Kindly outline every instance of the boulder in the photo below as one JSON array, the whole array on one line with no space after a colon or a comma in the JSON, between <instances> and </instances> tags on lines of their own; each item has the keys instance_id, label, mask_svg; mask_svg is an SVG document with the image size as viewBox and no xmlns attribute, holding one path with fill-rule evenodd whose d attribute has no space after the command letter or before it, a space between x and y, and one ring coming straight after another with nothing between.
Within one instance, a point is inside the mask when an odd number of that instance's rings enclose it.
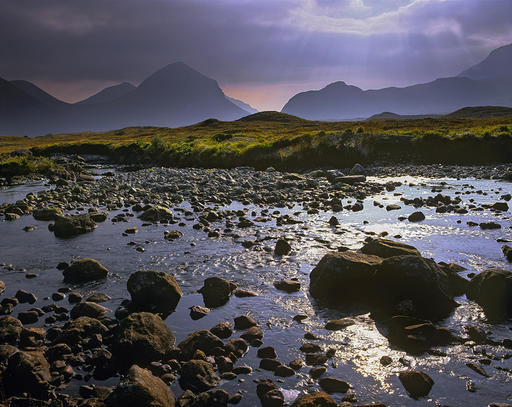
<instances>
[{"instance_id":1,"label":"boulder","mask_svg":"<svg viewBox=\"0 0 512 407\"><path fill-rule=\"evenodd\" d=\"M157 407L175 407L175 397L168 385L159 378L154 376L151 372L136 365L132 365L127 374L117 387L113 390L105 400L105 404L110 407L140 406Z\"/></svg>"},{"instance_id":2,"label":"boulder","mask_svg":"<svg viewBox=\"0 0 512 407\"><path fill-rule=\"evenodd\" d=\"M42 352L28 352L20 351L15 353L9 358L8 365L3 378L4 388L8 396L14 396L26 393L31 396L39 397L44 399L51 387L49 383L51 379L50 366Z\"/></svg>"},{"instance_id":3,"label":"boulder","mask_svg":"<svg viewBox=\"0 0 512 407\"><path fill-rule=\"evenodd\" d=\"M92 219L88 213L87 214L75 215L68 215L64 216L58 215L55 219L55 223L53 229L55 236L63 238L67 238L93 231L96 226L96 224Z\"/></svg>"},{"instance_id":4,"label":"boulder","mask_svg":"<svg viewBox=\"0 0 512 407\"><path fill-rule=\"evenodd\" d=\"M221 339L209 331L205 330L200 330L190 334L182 341L177 345L181 350L181 356L184 360L188 360L192 359L196 351L200 350L207 355L211 355L214 349L218 347L222 347L223 343Z\"/></svg>"},{"instance_id":5,"label":"boulder","mask_svg":"<svg viewBox=\"0 0 512 407\"><path fill-rule=\"evenodd\" d=\"M275 247L274 252L277 256L282 256L287 254L291 251L291 247L289 243L284 239L279 239L276 243Z\"/></svg>"},{"instance_id":6,"label":"boulder","mask_svg":"<svg viewBox=\"0 0 512 407\"><path fill-rule=\"evenodd\" d=\"M411 222L419 222L425 220L425 216L421 211L417 211L415 212L414 212L408 216L408 220Z\"/></svg>"},{"instance_id":7,"label":"boulder","mask_svg":"<svg viewBox=\"0 0 512 407\"><path fill-rule=\"evenodd\" d=\"M83 283L98 280L105 279L108 274L108 270L101 264L96 260L89 258L84 258L74 262L68 267L63 271L64 279L65 282L73 284L78 283Z\"/></svg>"},{"instance_id":8,"label":"boulder","mask_svg":"<svg viewBox=\"0 0 512 407\"><path fill-rule=\"evenodd\" d=\"M284 403L284 396L280 390L278 386L269 379L261 379L257 385L257 390L256 388L257 395L260 400L262 407L281 407Z\"/></svg>"},{"instance_id":9,"label":"boulder","mask_svg":"<svg viewBox=\"0 0 512 407\"><path fill-rule=\"evenodd\" d=\"M172 211L164 206L156 205L144 211L139 217L143 221L155 222L160 221L172 221L174 220Z\"/></svg>"},{"instance_id":10,"label":"boulder","mask_svg":"<svg viewBox=\"0 0 512 407\"><path fill-rule=\"evenodd\" d=\"M428 395L434 383L434 382L426 373L416 370L407 370L409 371L400 372L399 377L400 381L406 390L413 398L417 398L424 397Z\"/></svg>"},{"instance_id":11,"label":"boulder","mask_svg":"<svg viewBox=\"0 0 512 407\"><path fill-rule=\"evenodd\" d=\"M206 391L214 387L219 383L220 379L215 373L213 365L203 360L191 360L182 365L179 381L180 386L185 390L190 390L194 392L201 392Z\"/></svg>"},{"instance_id":12,"label":"boulder","mask_svg":"<svg viewBox=\"0 0 512 407\"><path fill-rule=\"evenodd\" d=\"M169 274L160 271L144 270L132 274L128 280L127 284L127 288L130 293L132 300L132 305L138 310L168 314L174 311L182 295L182 292L175 278Z\"/></svg>"},{"instance_id":13,"label":"boulder","mask_svg":"<svg viewBox=\"0 0 512 407\"><path fill-rule=\"evenodd\" d=\"M202 293L204 302L206 307L213 308L221 306L227 303L233 291L237 288L235 284L225 279L217 277L210 277L205 280L202 288L197 292Z\"/></svg>"},{"instance_id":14,"label":"boulder","mask_svg":"<svg viewBox=\"0 0 512 407\"><path fill-rule=\"evenodd\" d=\"M232 326L229 322L225 321L223 321L211 328L210 331L211 332L218 337L222 339L228 338L233 334L233 330Z\"/></svg>"},{"instance_id":15,"label":"boulder","mask_svg":"<svg viewBox=\"0 0 512 407\"><path fill-rule=\"evenodd\" d=\"M0 319L0 344L4 344L15 345L18 343L23 327L22 321L10 316L2 316Z\"/></svg>"},{"instance_id":16,"label":"boulder","mask_svg":"<svg viewBox=\"0 0 512 407\"><path fill-rule=\"evenodd\" d=\"M313 393L307 394L301 396L293 403L291 407L335 407L338 405L331 396L326 393L322 392L317 392Z\"/></svg>"},{"instance_id":17,"label":"boulder","mask_svg":"<svg viewBox=\"0 0 512 407\"><path fill-rule=\"evenodd\" d=\"M195 397L194 407L226 407L230 399L229 394L226 390L220 389L214 389L198 394L196 398ZM241 395L239 392L238 394L240 397Z\"/></svg>"},{"instance_id":18,"label":"boulder","mask_svg":"<svg viewBox=\"0 0 512 407\"><path fill-rule=\"evenodd\" d=\"M501 269L490 269L473 277L470 282L467 288L467 298L476 302L482 307L489 318L498 320L510 317L512 316L512 272Z\"/></svg>"},{"instance_id":19,"label":"boulder","mask_svg":"<svg viewBox=\"0 0 512 407\"><path fill-rule=\"evenodd\" d=\"M75 319L81 317L99 318L103 317L106 313L110 311L109 309L98 304L91 302L83 302L77 304L71 309L70 314L70 318Z\"/></svg>"},{"instance_id":20,"label":"boulder","mask_svg":"<svg viewBox=\"0 0 512 407\"><path fill-rule=\"evenodd\" d=\"M164 358L174 345L175 340L174 335L159 316L151 313L143 312L132 314L120 321L119 325L114 336L112 346L113 355L118 361L121 366L128 367L135 363L144 365L153 361L158 361Z\"/></svg>"},{"instance_id":21,"label":"boulder","mask_svg":"<svg viewBox=\"0 0 512 407\"><path fill-rule=\"evenodd\" d=\"M54 220L58 217L56 216L62 215L62 211L60 208L50 207L45 207L47 208L35 209L33 212L33 216L36 220L47 221Z\"/></svg>"},{"instance_id":22,"label":"boulder","mask_svg":"<svg viewBox=\"0 0 512 407\"><path fill-rule=\"evenodd\" d=\"M507 245L503 245L502 247L502 251L506 259L510 262L512 262L512 247L511 247Z\"/></svg>"},{"instance_id":23,"label":"boulder","mask_svg":"<svg viewBox=\"0 0 512 407\"><path fill-rule=\"evenodd\" d=\"M378 256L383 258L387 258L395 256L404 255L415 255L420 256L420 252L412 246L404 243L393 241L385 239L371 239L362 247L361 251L365 254Z\"/></svg>"},{"instance_id":24,"label":"boulder","mask_svg":"<svg viewBox=\"0 0 512 407\"><path fill-rule=\"evenodd\" d=\"M310 275L310 292L313 297L318 300L331 303L350 303L356 300L361 302L366 297L371 296L368 287L373 275L377 268L382 262L381 258L373 255L369 255L351 251L343 252L331 252L326 254L312 271Z\"/></svg>"},{"instance_id":25,"label":"boulder","mask_svg":"<svg viewBox=\"0 0 512 407\"><path fill-rule=\"evenodd\" d=\"M300 291L300 282L292 280L280 280L274 282L274 286L276 289L290 293L296 292Z\"/></svg>"},{"instance_id":26,"label":"boulder","mask_svg":"<svg viewBox=\"0 0 512 407\"><path fill-rule=\"evenodd\" d=\"M326 377L319 380L319 384L322 389L328 393L345 393L349 390L350 386L347 382L333 377Z\"/></svg>"}]
</instances>

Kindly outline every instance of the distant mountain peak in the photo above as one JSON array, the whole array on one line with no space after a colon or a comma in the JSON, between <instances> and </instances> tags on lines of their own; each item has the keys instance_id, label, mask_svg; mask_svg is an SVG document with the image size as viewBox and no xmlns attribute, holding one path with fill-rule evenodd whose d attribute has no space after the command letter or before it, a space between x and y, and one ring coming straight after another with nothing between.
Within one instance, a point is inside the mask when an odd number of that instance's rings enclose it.
<instances>
[{"instance_id":1,"label":"distant mountain peak","mask_svg":"<svg viewBox=\"0 0 512 407\"><path fill-rule=\"evenodd\" d=\"M491 51L485 59L479 63L460 73L458 76L470 78L476 80L490 80L499 81L505 79L512 82L512 71L510 68L512 65L512 44L508 44Z\"/></svg>"}]
</instances>

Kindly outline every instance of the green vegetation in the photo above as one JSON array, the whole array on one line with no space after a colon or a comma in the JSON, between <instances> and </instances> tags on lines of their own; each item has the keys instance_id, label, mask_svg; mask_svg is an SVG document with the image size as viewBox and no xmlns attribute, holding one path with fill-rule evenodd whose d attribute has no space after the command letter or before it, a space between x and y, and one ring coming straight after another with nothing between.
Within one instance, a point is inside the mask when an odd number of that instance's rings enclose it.
<instances>
[{"instance_id":1,"label":"green vegetation","mask_svg":"<svg viewBox=\"0 0 512 407\"><path fill-rule=\"evenodd\" d=\"M51 160L45 157L28 155L4 154L0 154L0 176L8 179L14 176L26 175L34 173L49 175L61 171L62 167L56 164Z\"/></svg>"},{"instance_id":2,"label":"green vegetation","mask_svg":"<svg viewBox=\"0 0 512 407\"><path fill-rule=\"evenodd\" d=\"M127 128L108 132L49 135L32 139L15 137L0 137L0 152L8 152L21 149L30 149L36 156L57 153L103 154L118 162L171 166L227 167L246 165L262 168L269 166L294 168L324 166L346 167L356 162L366 163L375 161L404 162L476 163L509 162L512 158L512 117L488 119L430 118L411 120L384 120L353 122L317 122L275 112L261 112L230 123L210 119L194 125L175 129L152 127Z\"/></svg>"}]
</instances>

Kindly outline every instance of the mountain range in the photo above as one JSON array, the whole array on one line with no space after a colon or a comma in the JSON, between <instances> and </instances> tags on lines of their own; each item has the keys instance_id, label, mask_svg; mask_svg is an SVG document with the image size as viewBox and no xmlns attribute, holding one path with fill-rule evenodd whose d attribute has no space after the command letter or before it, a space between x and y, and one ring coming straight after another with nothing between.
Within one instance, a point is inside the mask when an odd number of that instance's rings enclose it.
<instances>
[{"instance_id":1,"label":"mountain range","mask_svg":"<svg viewBox=\"0 0 512 407\"><path fill-rule=\"evenodd\" d=\"M512 44L493 50L485 60L453 77L441 78L428 83L414 85L402 88L392 87L375 90L363 90L355 86L348 85L344 82L334 82L319 90L303 92L292 97L283 108L282 112L313 120L341 120L366 117L385 112L391 112L401 115L412 115L445 114L467 106L478 106L491 105L512 106Z\"/></svg>"},{"instance_id":2,"label":"mountain range","mask_svg":"<svg viewBox=\"0 0 512 407\"><path fill-rule=\"evenodd\" d=\"M157 126L176 127L192 124L211 118L227 121L235 120L256 112L250 105L225 95L216 81L200 73L182 62L177 62L160 69L136 86L126 82L106 88L82 101L72 104L61 101L30 82L23 80L8 81L0 78L0 135L37 136L48 133L109 130L132 126ZM405 116L446 114L467 106L512 106L512 44L494 50L481 62L465 70L456 76L437 79L431 82L399 88L393 87L375 90L364 90L341 81L331 83L322 89L300 93L292 97L283 108L281 112L312 120L344 120L378 115L383 112Z\"/></svg>"}]
</instances>

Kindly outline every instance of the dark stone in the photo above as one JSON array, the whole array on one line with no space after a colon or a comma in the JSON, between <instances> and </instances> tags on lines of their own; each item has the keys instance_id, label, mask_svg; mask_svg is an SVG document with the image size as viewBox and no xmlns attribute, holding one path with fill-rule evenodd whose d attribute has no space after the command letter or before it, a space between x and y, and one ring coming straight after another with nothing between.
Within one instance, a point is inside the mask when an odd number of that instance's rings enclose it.
<instances>
[{"instance_id":1,"label":"dark stone","mask_svg":"<svg viewBox=\"0 0 512 407\"><path fill-rule=\"evenodd\" d=\"M251 317L247 315L241 315L243 316L235 317L234 321L235 323L235 329L239 330L246 329L251 328L249 327L257 326L257 322Z\"/></svg>"},{"instance_id":2,"label":"dark stone","mask_svg":"<svg viewBox=\"0 0 512 407\"><path fill-rule=\"evenodd\" d=\"M419 222L425 220L425 216L421 211L417 211L415 212L414 212L408 216L408 220L411 222Z\"/></svg>"},{"instance_id":3,"label":"dark stone","mask_svg":"<svg viewBox=\"0 0 512 407\"><path fill-rule=\"evenodd\" d=\"M225 339L231 336L233 332L233 329L230 323L226 321L225 321L216 325L210 329L210 333L211 332L218 337L222 339Z\"/></svg>"},{"instance_id":4,"label":"dark stone","mask_svg":"<svg viewBox=\"0 0 512 407\"><path fill-rule=\"evenodd\" d=\"M317 392L313 393L307 394L301 396L293 403L291 407L335 407L338 405L331 396L325 393L321 392Z\"/></svg>"},{"instance_id":5,"label":"dark stone","mask_svg":"<svg viewBox=\"0 0 512 407\"><path fill-rule=\"evenodd\" d=\"M197 320L202 318L209 314L210 310L209 308L198 306L194 306L190 307L190 315L192 320Z\"/></svg>"},{"instance_id":6,"label":"dark stone","mask_svg":"<svg viewBox=\"0 0 512 407\"><path fill-rule=\"evenodd\" d=\"M191 360L197 350L201 350L203 352L207 355L212 355L215 348L224 346L221 339L209 331L205 330L200 330L190 334L182 341L177 345L181 350L181 356L183 360Z\"/></svg>"},{"instance_id":7,"label":"dark stone","mask_svg":"<svg viewBox=\"0 0 512 407\"><path fill-rule=\"evenodd\" d=\"M349 318L343 318L341 319L328 321L326 325L325 324L325 329L329 330L334 331L342 330L351 325L355 325L355 321Z\"/></svg>"},{"instance_id":8,"label":"dark stone","mask_svg":"<svg viewBox=\"0 0 512 407\"><path fill-rule=\"evenodd\" d=\"M18 343L23 327L22 321L10 316L2 316L0 319L0 344L4 344L15 345Z\"/></svg>"},{"instance_id":9,"label":"dark stone","mask_svg":"<svg viewBox=\"0 0 512 407\"><path fill-rule=\"evenodd\" d=\"M64 277L64 281L72 284L77 283L81 283L104 279L108 276L108 270L96 260L88 258L84 258L74 262L67 268L63 272Z\"/></svg>"},{"instance_id":10,"label":"dark stone","mask_svg":"<svg viewBox=\"0 0 512 407\"><path fill-rule=\"evenodd\" d=\"M109 309L98 304L91 302L84 302L76 304L71 310L70 313L70 318L75 319L81 317L102 318L107 312L111 311Z\"/></svg>"},{"instance_id":11,"label":"dark stone","mask_svg":"<svg viewBox=\"0 0 512 407\"><path fill-rule=\"evenodd\" d=\"M275 281L274 283L274 287L279 290L285 291L289 293L298 292L300 289L300 282L292 280L281 280L279 281Z\"/></svg>"},{"instance_id":12,"label":"dark stone","mask_svg":"<svg viewBox=\"0 0 512 407\"><path fill-rule=\"evenodd\" d=\"M434 383L434 381L425 373L420 371L414 370L409 370L399 373L399 378L402 384L411 397L416 399L417 398L424 397L428 395Z\"/></svg>"},{"instance_id":13,"label":"dark stone","mask_svg":"<svg viewBox=\"0 0 512 407\"><path fill-rule=\"evenodd\" d=\"M289 243L284 239L279 239L276 243L275 247L274 252L277 256L282 256L287 254L291 251L291 247Z\"/></svg>"},{"instance_id":14,"label":"dark stone","mask_svg":"<svg viewBox=\"0 0 512 407\"><path fill-rule=\"evenodd\" d=\"M208 390L214 387L219 383L220 379L215 373L213 366L208 362L201 360L190 360L183 365L181 369L181 374L179 380L180 386L185 390L191 390L194 392L200 392Z\"/></svg>"},{"instance_id":15,"label":"dark stone","mask_svg":"<svg viewBox=\"0 0 512 407\"><path fill-rule=\"evenodd\" d=\"M30 396L45 398L51 387L49 383L51 379L50 371L50 367L42 352L24 352L20 351L12 355L9 359L7 368L3 378L4 384L4 388L8 396L16 396L26 393Z\"/></svg>"},{"instance_id":16,"label":"dark stone","mask_svg":"<svg viewBox=\"0 0 512 407\"><path fill-rule=\"evenodd\" d=\"M328 393L345 393L349 390L350 386L347 382L333 377L326 377L319 380L319 384L322 389Z\"/></svg>"},{"instance_id":17,"label":"dark stone","mask_svg":"<svg viewBox=\"0 0 512 407\"><path fill-rule=\"evenodd\" d=\"M97 224L91 219L90 214L82 214L78 215L56 216L55 223L53 229L55 236L63 238L67 238L93 231Z\"/></svg>"},{"instance_id":18,"label":"dark stone","mask_svg":"<svg viewBox=\"0 0 512 407\"><path fill-rule=\"evenodd\" d=\"M236 288L235 284L227 280L217 277L212 277L206 279L202 288L198 292L202 294L204 303L206 307L213 308L221 306L227 303L231 295Z\"/></svg>"},{"instance_id":19,"label":"dark stone","mask_svg":"<svg viewBox=\"0 0 512 407\"><path fill-rule=\"evenodd\" d=\"M467 288L467 298L476 302L482 307L489 318L499 320L512 316L512 272L500 269L490 269L477 275L472 278Z\"/></svg>"},{"instance_id":20,"label":"dark stone","mask_svg":"<svg viewBox=\"0 0 512 407\"><path fill-rule=\"evenodd\" d=\"M404 243L383 239L371 239L363 246L361 250L364 254L373 255L383 258L385 258L402 255L415 255L420 256L420 252L412 246Z\"/></svg>"}]
</instances>

